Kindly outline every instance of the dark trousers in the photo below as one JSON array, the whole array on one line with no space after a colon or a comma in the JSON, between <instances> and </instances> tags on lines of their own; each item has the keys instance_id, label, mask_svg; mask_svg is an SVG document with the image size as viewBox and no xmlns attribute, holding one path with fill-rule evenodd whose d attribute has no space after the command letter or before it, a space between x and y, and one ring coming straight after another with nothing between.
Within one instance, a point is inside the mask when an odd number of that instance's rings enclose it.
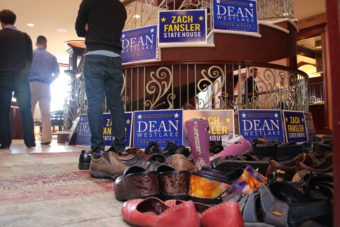
<instances>
[{"instance_id":1,"label":"dark trousers","mask_svg":"<svg viewBox=\"0 0 340 227\"><path fill-rule=\"evenodd\" d=\"M125 149L125 114L123 104L120 95L123 81L122 70L122 63L120 57L110 57L98 55L89 55L85 57L84 68L85 84L85 88L88 104L88 119L90 127L91 137L91 148L93 149L97 148L104 149L105 145L103 137L103 115L102 106L105 94L106 97L107 105L111 113L112 121L112 135L115 138L112 144L117 150L122 151Z\"/></svg>"},{"instance_id":2,"label":"dark trousers","mask_svg":"<svg viewBox=\"0 0 340 227\"><path fill-rule=\"evenodd\" d=\"M21 113L23 136L26 147L31 147L35 145L34 131L33 120L31 109L31 100L30 89L28 79L26 75L7 75L0 74L0 142L2 146L10 146L12 139L10 123L10 109L13 91ZM15 124L15 122L12 123Z\"/></svg>"}]
</instances>

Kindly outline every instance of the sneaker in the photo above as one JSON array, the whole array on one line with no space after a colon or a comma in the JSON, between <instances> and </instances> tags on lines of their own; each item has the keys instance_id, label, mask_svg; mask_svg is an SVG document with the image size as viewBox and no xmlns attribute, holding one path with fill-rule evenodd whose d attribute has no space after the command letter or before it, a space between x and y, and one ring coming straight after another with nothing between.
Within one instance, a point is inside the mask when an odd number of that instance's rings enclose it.
<instances>
[{"instance_id":1,"label":"sneaker","mask_svg":"<svg viewBox=\"0 0 340 227\"><path fill-rule=\"evenodd\" d=\"M90 169L89 167L91 177L98 178L108 178L114 180L128 167L120 161L116 153L112 152L106 152L102 151L98 154L95 154L91 155Z\"/></svg>"}]
</instances>

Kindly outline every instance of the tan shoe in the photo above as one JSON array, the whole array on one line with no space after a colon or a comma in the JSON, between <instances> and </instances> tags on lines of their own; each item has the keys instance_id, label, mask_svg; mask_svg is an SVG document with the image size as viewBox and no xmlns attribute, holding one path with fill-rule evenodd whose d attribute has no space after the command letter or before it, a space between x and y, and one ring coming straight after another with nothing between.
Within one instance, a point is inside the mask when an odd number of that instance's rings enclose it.
<instances>
[{"instance_id":1,"label":"tan shoe","mask_svg":"<svg viewBox=\"0 0 340 227\"><path fill-rule=\"evenodd\" d=\"M195 167L192 161L191 161L186 157L182 154L173 154L171 160L168 161L168 163L172 165L172 166L178 170L185 171L192 171L196 168Z\"/></svg>"},{"instance_id":2,"label":"tan shoe","mask_svg":"<svg viewBox=\"0 0 340 227\"><path fill-rule=\"evenodd\" d=\"M109 178L113 180L115 180L117 177L119 175L128 167L120 161L117 155L113 152L106 152L104 155L98 158L91 157L90 168L89 167L91 177L98 178Z\"/></svg>"}]
</instances>

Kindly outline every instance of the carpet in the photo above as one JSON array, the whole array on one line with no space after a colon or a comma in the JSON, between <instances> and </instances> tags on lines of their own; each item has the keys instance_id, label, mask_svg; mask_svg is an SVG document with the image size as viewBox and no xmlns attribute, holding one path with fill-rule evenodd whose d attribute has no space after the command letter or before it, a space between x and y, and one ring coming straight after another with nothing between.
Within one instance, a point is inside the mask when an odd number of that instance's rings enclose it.
<instances>
[{"instance_id":1,"label":"carpet","mask_svg":"<svg viewBox=\"0 0 340 227\"><path fill-rule=\"evenodd\" d=\"M88 171L79 171L77 167L79 155L79 152L66 152L64 153L48 153L4 154L0 156L0 226L129 226L123 220L120 213L122 203L118 201L114 198L113 185L113 181L109 180L103 180L91 178Z\"/></svg>"}]
</instances>

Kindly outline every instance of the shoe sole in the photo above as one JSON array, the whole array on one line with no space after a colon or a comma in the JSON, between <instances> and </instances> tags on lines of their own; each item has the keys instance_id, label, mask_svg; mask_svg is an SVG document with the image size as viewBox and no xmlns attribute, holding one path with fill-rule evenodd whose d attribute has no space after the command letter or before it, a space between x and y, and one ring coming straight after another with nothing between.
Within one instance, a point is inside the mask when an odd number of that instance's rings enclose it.
<instances>
[{"instance_id":1,"label":"shoe sole","mask_svg":"<svg viewBox=\"0 0 340 227\"><path fill-rule=\"evenodd\" d=\"M107 173L100 171L94 171L90 170L90 176L94 178L106 179L110 179L115 180L118 176L120 174L111 175Z\"/></svg>"},{"instance_id":2,"label":"shoe sole","mask_svg":"<svg viewBox=\"0 0 340 227\"><path fill-rule=\"evenodd\" d=\"M78 169L81 170L89 170L90 164L91 163L78 163Z\"/></svg>"}]
</instances>

